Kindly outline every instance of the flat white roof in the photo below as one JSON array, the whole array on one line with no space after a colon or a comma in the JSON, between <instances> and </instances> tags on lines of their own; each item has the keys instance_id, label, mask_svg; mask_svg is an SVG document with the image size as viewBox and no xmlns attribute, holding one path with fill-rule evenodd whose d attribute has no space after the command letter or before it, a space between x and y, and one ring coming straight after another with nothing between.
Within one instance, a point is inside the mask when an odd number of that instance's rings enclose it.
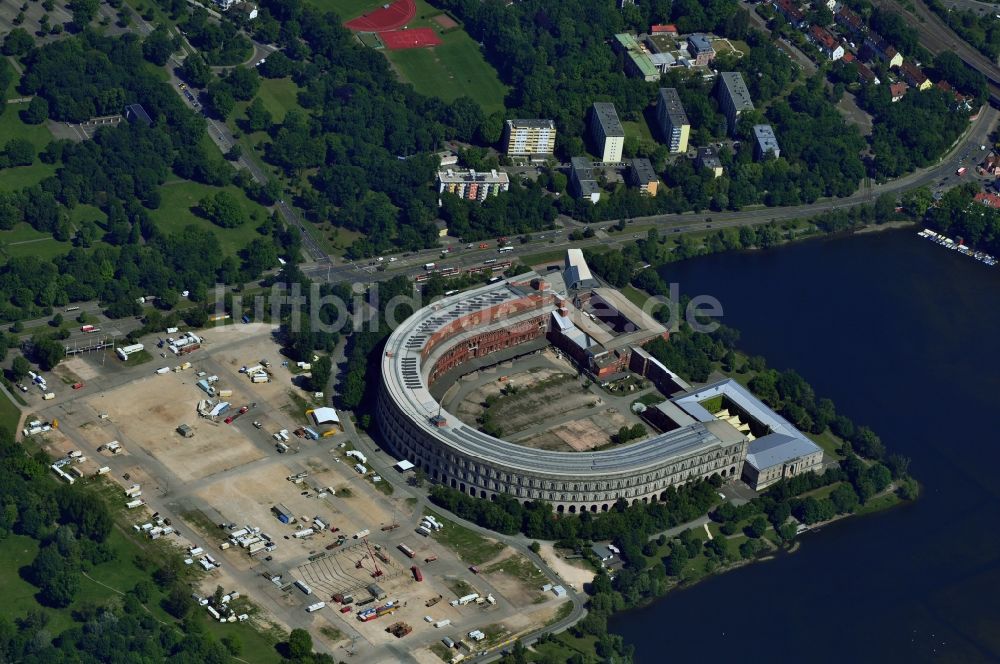
<instances>
[{"instance_id":1,"label":"flat white roof","mask_svg":"<svg viewBox=\"0 0 1000 664\"><path fill-rule=\"evenodd\" d=\"M400 472L404 472L412 469L416 466L411 462L405 459L396 463L395 466Z\"/></svg>"},{"instance_id":2,"label":"flat white roof","mask_svg":"<svg viewBox=\"0 0 1000 664\"><path fill-rule=\"evenodd\" d=\"M338 415L335 409L331 407L322 407L316 409L312 412L312 416L316 424L328 424L332 423L339 424L340 420Z\"/></svg>"}]
</instances>

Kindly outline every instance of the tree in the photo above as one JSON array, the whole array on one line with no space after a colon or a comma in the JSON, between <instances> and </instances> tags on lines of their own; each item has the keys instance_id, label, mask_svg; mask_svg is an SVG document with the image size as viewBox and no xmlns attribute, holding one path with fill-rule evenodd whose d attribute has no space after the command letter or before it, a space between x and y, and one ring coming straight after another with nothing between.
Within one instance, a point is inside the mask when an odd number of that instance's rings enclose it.
<instances>
[{"instance_id":1,"label":"tree","mask_svg":"<svg viewBox=\"0 0 1000 664\"><path fill-rule=\"evenodd\" d=\"M73 21L79 30L83 30L93 19L97 13L99 5L99 0L72 0L69 6L73 16Z\"/></svg>"},{"instance_id":2,"label":"tree","mask_svg":"<svg viewBox=\"0 0 1000 664\"><path fill-rule=\"evenodd\" d=\"M28 32L22 28L18 27L10 31L4 39L2 50L2 54L8 56L18 56L23 55L29 51L35 43Z\"/></svg>"},{"instance_id":3,"label":"tree","mask_svg":"<svg viewBox=\"0 0 1000 664\"><path fill-rule=\"evenodd\" d=\"M182 586L178 584L172 586L166 597L161 601L161 605L168 613L176 618L181 619L187 616L191 609L192 603L189 592Z\"/></svg>"},{"instance_id":4,"label":"tree","mask_svg":"<svg viewBox=\"0 0 1000 664\"><path fill-rule=\"evenodd\" d=\"M32 143L28 139L15 137L9 140L4 147L4 152L9 166L29 166L35 161L35 149Z\"/></svg>"},{"instance_id":5,"label":"tree","mask_svg":"<svg viewBox=\"0 0 1000 664\"><path fill-rule=\"evenodd\" d=\"M269 129L273 123L273 119L271 114L264 105L262 101L259 97L255 97L246 109L246 114L249 130L253 132L258 131L265 131Z\"/></svg>"},{"instance_id":6,"label":"tree","mask_svg":"<svg viewBox=\"0 0 1000 664\"><path fill-rule=\"evenodd\" d=\"M487 145L492 145L497 143L501 138L504 127L504 117L503 113L498 111L484 118L478 129L478 136L481 142Z\"/></svg>"},{"instance_id":7,"label":"tree","mask_svg":"<svg viewBox=\"0 0 1000 664\"><path fill-rule=\"evenodd\" d=\"M224 228L233 228L243 225L248 219L237 198L227 191L220 191L213 195L207 196L199 201L199 208L204 217Z\"/></svg>"},{"instance_id":8,"label":"tree","mask_svg":"<svg viewBox=\"0 0 1000 664\"><path fill-rule=\"evenodd\" d=\"M49 105L46 99L40 96L34 96L26 109L20 112L20 117L25 124L37 125L42 123L49 118Z\"/></svg>"},{"instance_id":9,"label":"tree","mask_svg":"<svg viewBox=\"0 0 1000 664\"><path fill-rule=\"evenodd\" d=\"M22 356L19 355L14 357L11 370L11 376L13 381L18 382L22 380L27 376L31 366L29 361Z\"/></svg>"},{"instance_id":10,"label":"tree","mask_svg":"<svg viewBox=\"0 0 1000 664\"><path fill-rule=\"evenodd\" d=\"M766 532L768 525L767 519L763 516L756 516L748 525L745 531L748 537L756 539L762 537L765 532Z\"/></svg>"},{"instance_id":11,"label":"tree","mask_svg":"<svg viewBox=\"0 0 1000 664\"><path fill-rule=\"evenodd\" d=\"M170 56L176 49L176 45L165 27L161 25L148 35L144 41L142 46L143 56L152 63L158 66L164 66L167 62Z\"/></svg>"},{"instance_id":12,"label":"tree","mask_svg":"<svg viewBox=\"0 0 1000 664\"><path fill-rule=\"evenodd\" d=\"M304 659L312 654L313 644L310 633L303 629L296 628L291 631L288 640L288 650L290 658L294 660Z\"/></svg>"},{"instance_id":13,"label":"tree","mask_svg":"<svg viewBox=\"0 0 1000 664\"><path fill-rule=\"evenodd\" d=\"M197 54L187 56L180 70L181 76L187 83L194 87L201 88L205 87L212 78L212 73L210 67L201 56Z\"/></svg>"},{"instance_id":14,"label":"tree","mask_svg":"<svg viewBox=\"0 0 1000 664\"><path fill-rule=\"evenodd\" d=\"M219 80L208 87L208 105L213 114L220 119L225 120L231 114L235 107L235 99L229 87Z\"/></svg>"},{"instance_id":15,"label":"tree","mask_svg":"<svg viewBox=\"0 0 1000 664\"><path fill-rule=\"evenodd\" d=\"M240 67L236 67L230 70L225 82L231 94L236 100L245 101L251 100L257 92L260 86L260 78L255 68Z\"/></svg>"}]
</instances>

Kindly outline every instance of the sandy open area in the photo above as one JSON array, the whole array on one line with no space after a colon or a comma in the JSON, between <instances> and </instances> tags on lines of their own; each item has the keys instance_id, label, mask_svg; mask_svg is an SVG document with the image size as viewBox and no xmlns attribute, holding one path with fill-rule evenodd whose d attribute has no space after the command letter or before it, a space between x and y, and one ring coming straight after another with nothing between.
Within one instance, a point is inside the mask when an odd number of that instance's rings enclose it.
<instances>
[{"instance_id":1,"label":"sandy open area","mask_svg":"<svg viewBox=\"0 0 1000 664\"><path fill-rule=\"evenodd\" d=\"M591 583L597 574L585 566L582 561L567 561L556 553L551 543L540 543L541 548L539 554L542 558L561 578L564 583L571 585L578 590L582 590L585 583Z\"/></svg>"},{"instance_id":2,"label":"sandy open area","mask_svg":"<svg viewBox=\"0 0 1000 664\"><path fill-rule=\"evenodd\" d=\"M588 412L592 414L577 420L570 421L539 434L515 442L532 448L563 451L585 451L606 445L610 442L610 436L615 433L624 425L629 425L633 422L615 409L605 409L593 414L593 408L581 413L582 415Z\"/></svg>"},{"instance_id":3,"label":"sandy open area","mask_svg":"<svg viewBox=\"0 0 1000 664\"><path fill-rule=\"evenodd\" d=\"M137 445L166 466L180 481L195 479L245 464L263 456L237 429L221 423L213 423L199 417L196 411L197 403L204 395L195 385L194 372L188 371L142 378L104 394L91 397L86 403L93 409L108 413L114 429L113 436L128 447ZM184 438L174 430L184 422L196 430L193 438Z\"/></svg>"}]
</instances>

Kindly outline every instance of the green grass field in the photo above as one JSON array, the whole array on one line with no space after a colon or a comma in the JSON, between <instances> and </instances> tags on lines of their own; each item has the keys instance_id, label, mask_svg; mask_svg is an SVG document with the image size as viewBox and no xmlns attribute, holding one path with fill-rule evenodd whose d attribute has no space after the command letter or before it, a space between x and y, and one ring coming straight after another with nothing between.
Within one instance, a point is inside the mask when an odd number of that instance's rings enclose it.
<instances>
[{"instance_id":1,"label":"green grass field","mask_svg":"<svg viewBox=\"0 0 1000 664\"><path fill-rule=\"evenodd\" d=\"M30 141L37 151L42 150L53 138L51 132L43 125L28 125L21 122L18 111L26 105L16 104L9 104L0 110L0 145L6 144L10 139L15 137L24 138ZM32 166L17 167L0 170L0 190L11 191L35 184L55 173L56 166L40 162L37 158Z\"/></svg>"},{"instance_id":2,"label":"green grass field","mask_svg":"<svg viewBox=\"0 0 1000 664\"><path fill-rule=\"evenodd\" d=\"M412 84L419 93L451 101L462 96L468 96L477 101L487 114L503 110L506 88L491 65L487 63L477 43L461 28L442 34L438 25L429 18L442 12L424 0L416 0L416 15L407 27L431 27L437 31L443 42L442 46L385 52L390 61L403 80ZM306 0L317 8L335 12L345 21L364 14L385 4L385 0Z\"/></svg>"},{"instance_id":3,"label":"green grass field","mask_svg":"<svg viewBox=\"0 0 1000 664\"><path fill-rule=\"evenodd\" d=\"M6 394L0 392L0 428L8 431L12 433L16 432L20 416L20 412L16 404L8 398Z\"/></svg>"},{"instance_id":4,"label":"green grass field","mask_svg":"<svg viewBox=\"0 0 1000 664\"><path fill-rule=\"evenodd\" d=\"M386 52L389 59L404 80L412 84L417 91L425 95L434 96L450 101L462 96L467 96L477 101L487 114L503 110L507 89L499 79L497 73L485 60L477 43L461 29L441 35L444 44L433 48L420 48Z\"/></svg>"},{"instance_id":5,"label":"green grass field","mask_svg":"<svg viewBox=\"0 0 1000 664\"><path fill-rule=\"evenodd\" d=\"M432 537L445 546L453 550L463 561L473 565L479 565L492 559L503 549L503 545L497 542L489 540L470 530L441 517L435 513L431 512L439 522L443 524L443 529L432 533Z\"/></svg>"},{"instance_id":6,"label":"green grass field","mask_svg":"<svg viewBox=\"0 0 1000 664\"><path fill-rule=\"evenodd\" d=\"M234 255L248 244L256 235L255 227L261 222L251 219L241 227L230 229L222 228L195 214L193 209L203 197L224 189L235 196L248 216L255 211L260 215L264 214L263 208L246 198L242 190L234 185L221 188L188 181L175 181L161 187L161 204L159 208L150 212L152 218L164 233L175 233L192 224L210 230L218 238L224 252L228 255Z\"/></svg>"}]
</instances>

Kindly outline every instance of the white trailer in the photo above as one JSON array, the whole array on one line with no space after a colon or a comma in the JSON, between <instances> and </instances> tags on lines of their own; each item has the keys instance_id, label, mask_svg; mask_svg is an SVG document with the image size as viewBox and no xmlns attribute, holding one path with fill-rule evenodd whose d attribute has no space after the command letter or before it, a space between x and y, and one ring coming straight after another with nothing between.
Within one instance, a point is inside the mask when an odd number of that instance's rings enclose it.
<instances>
[{"instance_id":1,"label":"white trailer","mask_svg":"<svg viewBox=\"0 0 1000 664\"><path fill-rule=\"evenodd\" d=\"M301 538L305 538L315 534L315 530L312 528L305 528L294 533L293 537L301 539Z\"/></svg>"},{"instance_id":2,"label":"white trailer","mask_svg":"<svg viewBox=\"0 0 1000 664\"><path fill-rule=\"evenodd\" d=\"M311 605L306 608L306 611L311 613L319 610L325 607L326 603L321 601Z\"/></svg>"}]
</instances>

